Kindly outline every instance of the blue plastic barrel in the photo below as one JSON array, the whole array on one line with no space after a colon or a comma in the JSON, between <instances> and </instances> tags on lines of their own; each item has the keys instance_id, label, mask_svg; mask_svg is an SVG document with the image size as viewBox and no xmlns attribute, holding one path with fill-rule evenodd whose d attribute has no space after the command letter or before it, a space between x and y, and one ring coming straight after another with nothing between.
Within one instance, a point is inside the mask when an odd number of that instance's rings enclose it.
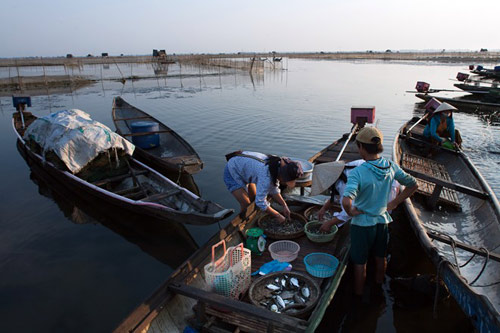
<instances>
[{"instance_id":1,"label":"blue plastic barrel","mask_svg":"<svg viewBox=\"0 0 500 333\"><path fill-rule=\"evenodd\" d=\"M153 148L158 146L160 142L158 133L151 133L153 134L132 136L132 143L137 146L143 149L148 149ZM155 132L159 131L159 124L155 122L145 121L138 121L140 122L135 122L131 124L131 133L140 133Z\"/></svg>"}]
</instances>

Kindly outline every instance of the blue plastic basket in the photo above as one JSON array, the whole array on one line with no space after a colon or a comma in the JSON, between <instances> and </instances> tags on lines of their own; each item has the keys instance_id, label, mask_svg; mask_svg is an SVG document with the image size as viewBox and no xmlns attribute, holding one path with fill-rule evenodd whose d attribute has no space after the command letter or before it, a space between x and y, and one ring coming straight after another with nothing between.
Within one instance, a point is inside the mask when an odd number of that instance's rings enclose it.
<instances>
[{"instance_id":1,"label":"blue plastic basket","mask_svg":"<svg viewBox=\"0 0 500 333\"><path fill-rule=\"evenodd\" d=\"M320 278L325 278L333 276L339 264L339 260L335 257L329 254L323 253L309 253L304 259L304 263L306 267L307 272L313 276Z\"/></svg>"}]
</instances>

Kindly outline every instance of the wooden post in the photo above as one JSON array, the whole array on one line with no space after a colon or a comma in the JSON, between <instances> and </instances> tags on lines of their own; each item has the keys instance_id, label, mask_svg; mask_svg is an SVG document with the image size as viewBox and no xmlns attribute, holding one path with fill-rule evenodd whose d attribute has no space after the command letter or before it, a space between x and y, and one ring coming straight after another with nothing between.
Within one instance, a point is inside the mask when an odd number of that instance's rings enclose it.
<instances>
[{"instance_id":1,"label":"wooden post","mask_svg":"<svg viewBox=\"0 0 500 333\"><path fill-rule=\"evenodd\" d=\"M435 187L433 192L431 196L427 201L427 206L432 210L435 208L440 195L443 187L442 185L435 184Z\"/></svg>"}]
</instances>

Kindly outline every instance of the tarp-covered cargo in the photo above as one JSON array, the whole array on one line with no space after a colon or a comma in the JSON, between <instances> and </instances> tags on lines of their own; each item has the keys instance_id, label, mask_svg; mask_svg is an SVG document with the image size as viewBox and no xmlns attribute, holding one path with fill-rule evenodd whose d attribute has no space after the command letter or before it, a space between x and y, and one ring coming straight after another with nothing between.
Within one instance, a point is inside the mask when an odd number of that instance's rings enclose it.
<instances>
[{"instance_id":1,"label":"tarp-covered cargo","mask_svg":"<svg viewBox=\"0 0 500 333\"><path fill-rule=\"evenodd\" d=\"M75 174L81 171L84 167L101 153L105 152L122 150L126 155L132 155L134 151L135 146L122 137L115 133L108 127L96 121L92 120L88 114L78 109L72 109L56 112L39 118L29 125L24 135L25 141L34 141L40 146L43 154L51 151L56 154L59 158L71 172Z\"/></svg>"}]
</instances>

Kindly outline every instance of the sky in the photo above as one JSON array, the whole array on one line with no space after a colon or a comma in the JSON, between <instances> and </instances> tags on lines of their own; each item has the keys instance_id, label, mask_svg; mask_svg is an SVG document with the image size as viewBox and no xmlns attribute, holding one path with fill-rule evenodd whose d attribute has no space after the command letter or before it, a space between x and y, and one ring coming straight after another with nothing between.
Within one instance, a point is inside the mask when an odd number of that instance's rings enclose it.
<instances>
[{"instance_id":1,"label":"sky","mask_svg":"<svg viewBox=\"0 0 500 333\"><path fill-rule=\"evenodd\" d=\"M78 56L107 52L111 55L136 55L151 54L153 49L165 49L168 54L199 53L278 52L316 52L408 50L459 50L500 49L500 0L301 0L176 0L90 0L84 1L64 0L0 0L0 57L59 56L69 53Z\"/></svg>"}]
</instances>

